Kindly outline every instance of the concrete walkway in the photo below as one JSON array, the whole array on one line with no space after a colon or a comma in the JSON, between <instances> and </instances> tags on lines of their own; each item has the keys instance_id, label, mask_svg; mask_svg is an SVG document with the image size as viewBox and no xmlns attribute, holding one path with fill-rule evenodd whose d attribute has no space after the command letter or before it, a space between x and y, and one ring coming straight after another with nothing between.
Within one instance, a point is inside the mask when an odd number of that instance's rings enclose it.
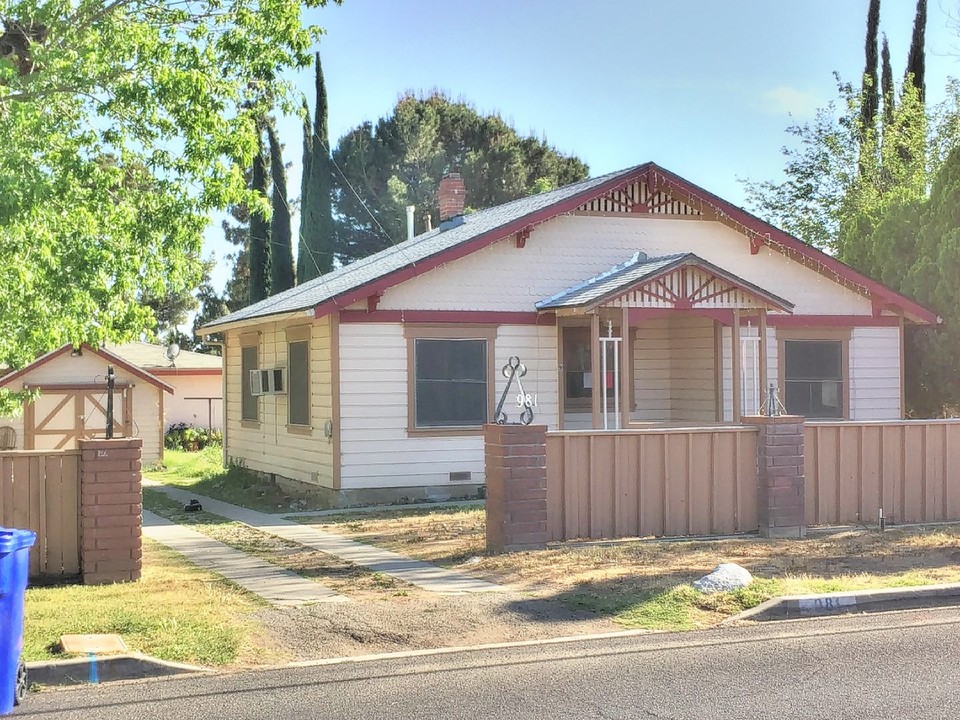
<instances>
[{"instance_id":1,"label":"concrete walkway","mask_svg":"<svg viewBox=\"0 0 960 720\"><path fill-rule=\"evenodd\" d=\"M315 603L345 601L349 599L326 587L224 544L186 526L176 524L144 509L143 514L143 535L185 556L193 564L221 575L277 607L292 607Z\"/></svg>"},{"instance_id":2,"label":"concrete walkway","mask_svg":"<svg viewBox=\"0 0 960 720\"><path fill-rule=\"evenodd\" d=\"M152 486L182 504L196 498L202 504L205 511L227 518L367 568L372 571L386 574L432 592L450 594L503 591L505 587L475 578L460 572L445 569L386 550L354 541L338 535L272 515L244 508L188 491L163 485Z\"/></svg>"}]
</instances>

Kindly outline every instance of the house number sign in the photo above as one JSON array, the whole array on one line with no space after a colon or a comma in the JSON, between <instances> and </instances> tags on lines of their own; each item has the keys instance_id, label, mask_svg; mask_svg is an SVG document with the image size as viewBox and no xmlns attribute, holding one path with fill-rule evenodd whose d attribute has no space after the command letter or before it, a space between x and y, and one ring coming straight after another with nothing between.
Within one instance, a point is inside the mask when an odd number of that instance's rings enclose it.
<instances>
[{"instance_id":1,"label":"house number sign","mask_svg":"<svg viewBox=\"0 0 960 720\"><path fill-rule=\"evenodd\" d=\"M495 420L497 424L509 424L507 414L502 410L511 389L515 379L519 390L516 397L517 406L520 411L520 424L529 425L534 419L533 408L537 406L537 395L526 393L523 387L521 378L527 374L527 367L520 362L519 356L511 356L507 364L502 367L502 375L508 380L496 409L495 414Z\"/></svg>"}]
</instances>

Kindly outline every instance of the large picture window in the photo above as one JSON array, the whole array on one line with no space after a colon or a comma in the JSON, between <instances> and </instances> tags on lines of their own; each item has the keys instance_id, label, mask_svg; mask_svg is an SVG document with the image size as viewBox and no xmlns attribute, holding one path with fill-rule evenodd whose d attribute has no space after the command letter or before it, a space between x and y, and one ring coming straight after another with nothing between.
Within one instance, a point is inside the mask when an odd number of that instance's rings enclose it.
<instances>
[{"instance_id":1,"label":"large picture window","mask_svg":"<svg viewBox=\"0 0 960 720\"><path fill-rule=\"evenodd\" d=\"M255 344L241 347L241 420L251 422L259 422L259 402L257 397L253 394L251 386L251 372L258 369L258 348Z\"/></svg>"},{"instance_id":2,"label":"large picture window","mask_svg":"<svg viewBox=\"0 0 960 720\"><path fill-rule=\"evenodd\" d=\"M478 430L490 420L494 381L492 375L494 331L488 328L408 327L407 332L410 374L409 431L427 434L434 432L470 433Z\"/></svg>"},{"instance_id":3,"label":"large picture window","mask_svg":"<svg viewBox=\"0 0 960 720\"><path fill-rule=\"evenodd\" d=\"M788 413L813 418L843 418L846 399L844 348L843 342L838 340L785 340L783 344L784 403Z\"/></svg>"}]
</instances>

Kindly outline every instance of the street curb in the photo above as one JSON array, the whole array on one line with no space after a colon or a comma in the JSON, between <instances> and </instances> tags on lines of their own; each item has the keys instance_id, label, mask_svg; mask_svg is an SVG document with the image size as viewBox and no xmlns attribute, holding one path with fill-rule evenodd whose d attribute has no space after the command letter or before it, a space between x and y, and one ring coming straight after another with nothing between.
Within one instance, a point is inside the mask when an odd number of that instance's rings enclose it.
<instances>
[{"instance_id":1,"label":"street curb","mask_svg":"<svg viewBox=\"0 0 960 720\"><path fill-rule=\"evenodd\" d=\"M914 604L941 601L945 604L960 604L960 584L940 584L902 588L888 588L876 590L852 591L781 597L772 599L723 621L721 625L733 624L739 621L765 621L835 615L856 612L874 612L880 610L879 605L883 605L883 609L893 609L886 605L903 605L905 610Z\"/></svg>"},{"instance_id":2,"label":"street curb","mask_svg":"<svg viewBox=\"0 0 960 720\"><path fill-rule=\"evenodd\" d=\"M93 660L86 658L30 662L26 663L30 685L51 686L63 686L145 679L184 674L208 673L213 672L206 668L186 664L165 661L139 653L124 654L100 657Z\"/></svg>"}]
</instances>

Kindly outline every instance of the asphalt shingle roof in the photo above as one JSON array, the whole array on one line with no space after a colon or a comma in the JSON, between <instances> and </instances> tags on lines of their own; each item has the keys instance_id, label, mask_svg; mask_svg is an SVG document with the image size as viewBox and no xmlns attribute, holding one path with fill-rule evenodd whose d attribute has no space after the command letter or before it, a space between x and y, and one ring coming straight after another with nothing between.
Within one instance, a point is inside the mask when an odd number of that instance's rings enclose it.
<instances>
[{"instance_id":1,"label":"asphalt shingle roof","mask_svg":"<svg viewBox=\"0 0 960 720\"><path fill-rule=\"evenodd\" d=\"M159 368L168 368L174 366L181 370L215 368L222 368L222 358L218 356L182 350L173 363L165 356L167 346L140 342L107 345L105 349L131 364L147 370Z\"/></svg>"},{"instance_id":2,"label":"asphalt shingle roof","mask_svg":"<svg viewBox=\"0 0 960 720\"><path fill-rule=\"evenodd\" d=\"M663 269L685 258L694 258L693 254L683 253L653 258L649 258L643 253L638 251L630 259L576 285L566 289L549 298L536 302L535 307L539 310L582 306L604 297L620 288L632 285L657 274Z\"/></svg>"},{"instance_id":3,"label":"asphalt shingle roof","mask_svg":"<svg viewBox=\"0 0 960 720\"><path fill-rule=\"evenodd\" d=\"M569 185L559 189L523 198L461 217L443 224L437 228L345 266L286 291L212 321L202 328L206 332L216 332L217 327L230 323L305 310L375 281L389 274L424 261L431 257L474 239L578 194L586 192L618 177L634 174L645 165L640 165Z\"/></svg>"}]
</instances>

